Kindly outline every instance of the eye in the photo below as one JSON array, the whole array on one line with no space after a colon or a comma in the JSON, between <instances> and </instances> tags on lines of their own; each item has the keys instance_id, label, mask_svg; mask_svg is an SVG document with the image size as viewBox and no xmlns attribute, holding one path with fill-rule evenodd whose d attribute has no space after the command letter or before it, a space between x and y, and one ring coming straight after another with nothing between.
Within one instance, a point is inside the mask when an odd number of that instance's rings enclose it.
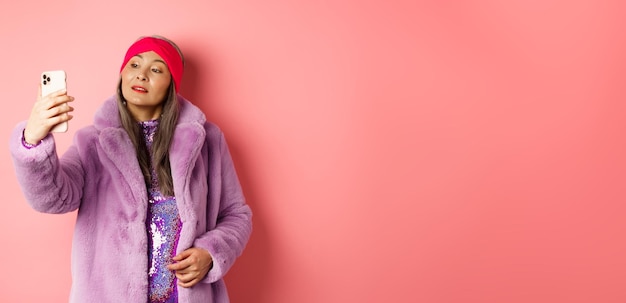
<instances>
[{"instance_id":1,"label":"eye","mask_svg":"<svg viewBox=\"0 0 626 303\"><path fill-rule=\"evenodd\" d=\"M162 71L158 68L152 68L152 72L157 73L162 73Z\"/></svg>"},{"instance_id":2,"label":"eye","mask_svg":"<svg viewBox=\"0 0 626 303\"><path fill-rule=\"evenodd\" d=\"M137 68L139 65L136 63L132 63L129 65L133 68Z\"/></svg>"}]
</instances>

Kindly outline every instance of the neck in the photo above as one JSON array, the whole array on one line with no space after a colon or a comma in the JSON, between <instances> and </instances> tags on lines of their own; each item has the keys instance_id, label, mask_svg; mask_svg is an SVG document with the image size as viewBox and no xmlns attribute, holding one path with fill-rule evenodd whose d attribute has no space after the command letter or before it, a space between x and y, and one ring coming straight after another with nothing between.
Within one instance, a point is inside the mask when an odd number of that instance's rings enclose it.
<instances>
[{"instance_id":1,"label":"neck","mask_svg":"<svg viewBox=\"0 0 626 303\"><path fill-rule=\"evenodd\" d=\"M162 114L162 106L149 107L145 107L128 104L128 109L131 114L136 121L140 122L154 120L159 119Z\"/></svg>"}]
</instances>

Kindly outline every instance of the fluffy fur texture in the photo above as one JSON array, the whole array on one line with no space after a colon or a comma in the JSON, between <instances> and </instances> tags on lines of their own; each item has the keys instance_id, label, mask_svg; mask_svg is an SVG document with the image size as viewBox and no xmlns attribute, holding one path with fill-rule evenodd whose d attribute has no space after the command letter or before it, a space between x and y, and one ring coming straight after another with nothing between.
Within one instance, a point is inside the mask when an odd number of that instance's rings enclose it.
<instances>
[{"instance_id":1,"label":"fluffy fur texture","mask_svg":"<svg viewBox=\"0 0 626 303\"><path fill-rule=\"evenodd\" d=\"M130 139L121 127L115 97L110 97L96 113L93 125L77 131L73 144L62 157L58 157L52 135L47 136L39 146L28 150L21 145L21 135L26 122L19 123L11 134L10 147L18 180L29 204L37 211L48 213L65 213L78 210L72 249L72 277L71 302L146 302L148 296L147 237L145 222L147 214L147 190ZM244 198L223 133L218 127L207 121L203 113L188 101L179 96L181 112L170 150L170 157L175 194L183 227L181 232L177 253L191 247L199 247L208 250L213 258L213 267L203 281L191 288L178 288L179 302L229 302L223 277L243 250L252 230L251 211Z\"/></svg>"}]
</instances>

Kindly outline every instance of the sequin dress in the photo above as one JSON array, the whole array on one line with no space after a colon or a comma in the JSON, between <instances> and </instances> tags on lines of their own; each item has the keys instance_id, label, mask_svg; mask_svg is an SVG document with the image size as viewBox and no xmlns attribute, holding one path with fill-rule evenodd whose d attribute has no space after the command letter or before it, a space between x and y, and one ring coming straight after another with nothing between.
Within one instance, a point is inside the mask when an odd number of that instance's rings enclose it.
<instances>
[{"instance_id":1,"label":"sequin dress","mask_svg":"<svg viewBox=\"0 0 626 303\"><path fill-rule=\"evenodd\" d=\"M151 183L148 189L149 199L148 214L146 222L148 237L148 259L149 303L172 303L178 301L177 285L177 280L173 272L167 269L167 265L171 263L171 259L176 255L176 250L182 226L176 203L175 197L167 196L163 196L159 189L158 182L154 169L151 169ZM148 121L140 122L148 149L150 151L156 131L159 123L157 119Z\"/></svg>"}]
</instances>

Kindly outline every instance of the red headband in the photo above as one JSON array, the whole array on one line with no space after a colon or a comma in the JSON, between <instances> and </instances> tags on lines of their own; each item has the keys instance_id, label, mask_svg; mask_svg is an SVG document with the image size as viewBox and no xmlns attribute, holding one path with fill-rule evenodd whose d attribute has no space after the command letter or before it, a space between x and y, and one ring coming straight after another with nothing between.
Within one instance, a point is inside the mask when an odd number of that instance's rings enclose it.
<instances>
[{"instance_id":1,"label":"red headband","mask_svg":"<svg viewBox=\"0 0 626 303\"><path fill-rule=\"evenodd\" d=\"M180 84L183 74L183 62L181 56L175 47L167 41L162 39L150 37L146 37L137 41L132 45L131 45L126 54L122 65L120 71L122 71L130 59L136 55L149 51L153 51L161 57L165 62L172 76L176 90L180 89Z\"/></svg>"}]
</instances>

